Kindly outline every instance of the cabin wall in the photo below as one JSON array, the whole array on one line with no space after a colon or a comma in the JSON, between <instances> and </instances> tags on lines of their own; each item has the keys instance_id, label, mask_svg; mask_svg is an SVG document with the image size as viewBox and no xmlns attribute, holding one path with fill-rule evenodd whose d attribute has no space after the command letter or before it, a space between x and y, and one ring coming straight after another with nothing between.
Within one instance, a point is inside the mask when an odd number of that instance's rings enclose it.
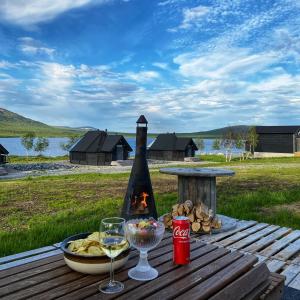
<instances>
[{"instance_id":1,"label":"cabin wall","mask_svg":"<svg viewBox=\"0 0 300 300\"><path fill-rule=\"evenodd\" d=\"M126 160L129 158L129 153L131 153L127 150L125 149L127 148L123 147L123 158L121 159ZM112 153L112 161L116 161L117 159L117 147L115 147Z\"/></svg>"},{"instance_id":2,"label":"cabin wall","mask_svg":"<svg viewBox=\"0 0 300 300\"><path fill-rule=\"evenodd\" d=\"M5 155L1 155L0 153L0 164L4 164L7 163L7 156Z\"/></svg>"},{"instance_id":3,"label":"cabin wall","mask_svg":"<svg viewBox=\"0 0 300 300\"><path fill-rule=\"evenodd\" d=\"M185 153L184 151L162 151L152 150L148 150L147 153L147 157L150 159L158 160L175 161L184 161Z\"/></svg>"},{"instance_id":4,"label":"cabin wall","mask_svg":"<svg viewBox=\"0 0 300 300\"><path fill-rule=\"evenodd\" d=\"M261 152L280 153L294 153L295 149L294 150L295 138L293 134L259 134L258 137L258 144L255 150L255 152Z\"/></svg>"},{"instance_id":5,"label":"cabin wall","mask_svg":"<svg viewBox=\"0 0 300 300\"><path fill-rule=\"evenodd\" d=\"M70 152L70 162L73 163L85 165L110 165L112 160L112 153L107 153L103 152L97 153L74 152Z\"/></svg>"}]
</instances>

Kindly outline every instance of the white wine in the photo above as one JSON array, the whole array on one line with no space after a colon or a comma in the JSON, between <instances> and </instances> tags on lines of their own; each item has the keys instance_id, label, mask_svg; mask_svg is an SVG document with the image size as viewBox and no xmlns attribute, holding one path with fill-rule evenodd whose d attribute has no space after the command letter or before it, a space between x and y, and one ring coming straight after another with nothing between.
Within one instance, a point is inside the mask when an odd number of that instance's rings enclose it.
<instances>
[{"instance_id":1,"label":"white wine","mask_svg":"<svg viewBox=\"0 0 300 300\"><path fill-rule=\"evenodd\" d=\"M106 236L100 239L100 245L102 249L107 256L111 258L115 258L116 257L128 247L128 245L126 239L124 239L124 236L113 235L111 236Z\"/></svg>"}]
</instances>

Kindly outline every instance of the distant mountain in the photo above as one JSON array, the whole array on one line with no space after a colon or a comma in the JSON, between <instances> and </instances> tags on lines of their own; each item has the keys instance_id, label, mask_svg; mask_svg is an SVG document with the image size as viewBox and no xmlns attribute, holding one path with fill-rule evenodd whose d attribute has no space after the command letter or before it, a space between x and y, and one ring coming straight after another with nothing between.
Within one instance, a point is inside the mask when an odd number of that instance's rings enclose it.
<instances>
[{"instance_id":1,"label":"distant mountain","mask_svg":"<svg viewBox=\"0 0 300 300\"><path fill-rule=\"evenodd\" d=\"M247 125L237 125L235 126L229 126L217 129L206 131L197 132L187 133L178 133L179 136L199 137L206 138L218 138L223 136L226 131L230 128L236 133L238 134L241 133L241 134L247 132L251 126Z\"/></svg>"},{"instance_id":2,"label":"distant mountain","mask_svg":"<svg viewBox=\"0 0 300 300\"><path fill-rule=\"evenodd\" d=\"M2 108L0 108L0 136L7 137L20 136L30 131L35 133L40 136L51 137L68 136L76 134L82 134L88 130L79 129L75 129L63 127L50 126L44 123L40 122L27 118L15 113Z\"/></svg>"},{"instance_id":3,"label":"distant mountain","mask_svg":"<svg viewBox=\"0 0 300 300\"><path fill-rule=\"evenodd\" d=\"M50 126L44 123L40 122L27 118L15 113L2 108L0 108L0 137L6 137L21 136L28 132L35 132L37 136L54 137L66 137L77 134L83 134L87 131L92 130L97 130L96 128L89 126L74 127L60 126ZM194 137L205 138L217 138L222 137L229 127L225 127L221 128L207 131L187 133L177 133L178 136ZM239 125L237 126L233 126L231 127L235 132L240 133L244 132L248 130L250 126L244 125ZM111 134L121 134L128 137L134 137L136 133L112 132L108 132ZM151 137L155 137L159 134L155 133L149 133L148 136Z\"/></svg>"}]
</instances>

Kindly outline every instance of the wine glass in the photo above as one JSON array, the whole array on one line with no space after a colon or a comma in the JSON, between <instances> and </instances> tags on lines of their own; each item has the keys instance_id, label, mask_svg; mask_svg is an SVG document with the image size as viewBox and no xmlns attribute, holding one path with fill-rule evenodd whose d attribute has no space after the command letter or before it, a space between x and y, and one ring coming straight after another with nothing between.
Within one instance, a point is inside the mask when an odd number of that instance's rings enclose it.
<instances>
[{"instance_id":1,"label":"wine glass","mask_svg":"<svg viewBox=\"0 0 300 300\"><path fill-rule=\"evenodd\" d=\"M104 293L111 294L116 293L122 291L124 287L123 283L114 280L114 273L113 266L114 258L118 256L122 251L126 249L128 245L124 235L124 229L125 219L116 217L111 217L113 218L108 218L102 219L100 226L100 245L102 249L107 256L111 258L110 271L110 277L109 281L106 281L100 284L99 290Z\"/></svg>"},{"instance_id":2,"label":"wine glass","mask_svg":"<svg viewBox=\"0 0 300 300\"><path fill-rule=\"evenodd\" d=\"M158 271L149 265L147 257L148 256L147 252L158 245L162 239L165 229L164 223L151 219L135 219L126 222L125 227L125 231L126 237L130 243L133 247L140 251L140 257L137 266L129 270L128 275L132 279L144 281L148 280L152 280L158 276Z\"/></svg>"}]
</instances>

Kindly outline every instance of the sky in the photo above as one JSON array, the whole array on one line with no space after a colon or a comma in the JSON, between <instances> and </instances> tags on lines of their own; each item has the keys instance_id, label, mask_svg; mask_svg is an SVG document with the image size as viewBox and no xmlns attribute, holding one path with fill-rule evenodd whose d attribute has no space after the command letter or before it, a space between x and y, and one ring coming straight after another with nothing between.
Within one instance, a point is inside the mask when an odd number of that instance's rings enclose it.
<instances>
[{"instance_id":1,"label":"sky","mask_svg":"<svg viewBox=\"0 0 300 300\"><path fill-rule=\"evenodd\" d=\"M144 114L149 122L149 132L193 132L234 125L300 125L300 0L90 0L0 0L0 106L25 116L51 125L72 126L87 126L114 131L135 132L135 122L140 114Z\"/></svg>"}]
</instances>

